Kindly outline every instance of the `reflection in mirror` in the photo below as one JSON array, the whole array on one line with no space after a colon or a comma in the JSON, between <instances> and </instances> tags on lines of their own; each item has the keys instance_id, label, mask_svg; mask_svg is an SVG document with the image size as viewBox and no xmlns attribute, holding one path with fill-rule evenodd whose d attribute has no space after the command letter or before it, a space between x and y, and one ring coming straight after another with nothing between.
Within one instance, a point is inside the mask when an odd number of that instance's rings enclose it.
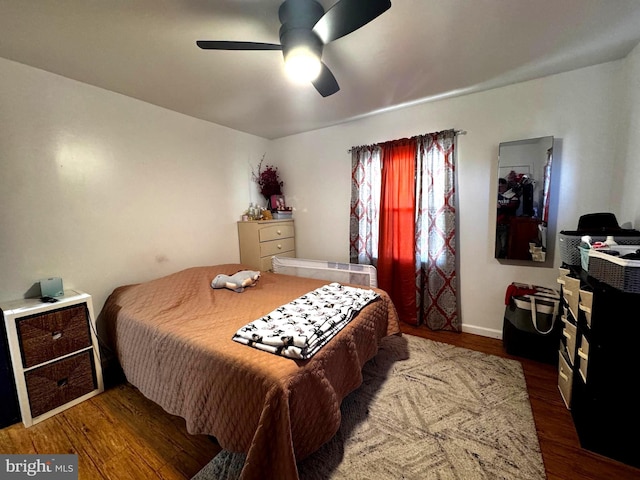
<instances>
[{"instance_id":1,"label":"reflection in mirror","mask_svg":"<svg viewBox=\"0 0 640 480\"><path fill-rule=\"evenodd\" d=\"M495 257L500 259L521 260L544 263L546 259L547 243L547 229L549 214L549 193L551 178L551 168L553 157L553 136L501 143L499 151Z\"/></svg>"}]
</instances>

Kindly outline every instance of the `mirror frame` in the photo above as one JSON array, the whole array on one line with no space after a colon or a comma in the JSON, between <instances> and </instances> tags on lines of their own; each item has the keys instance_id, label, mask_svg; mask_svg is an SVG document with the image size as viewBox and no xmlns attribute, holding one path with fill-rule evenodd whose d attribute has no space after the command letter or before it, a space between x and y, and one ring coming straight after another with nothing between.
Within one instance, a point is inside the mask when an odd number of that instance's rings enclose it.
<instances>
[{"instance_id":1,"label":"mirror frame","mask_svg":"<svg viewBox=\"0 0 640 480\"><path fill-rule=\"evenodd\" d=\"M495 249L494 256L498 261L505 263L515 263L533 266L546 266L550 260L548 253L548 229L550 210L550 196L552 181L552 171L554 147L554 136L540 137L499 143L496 194L497 201Z\"/></svg>"}]
</instances>

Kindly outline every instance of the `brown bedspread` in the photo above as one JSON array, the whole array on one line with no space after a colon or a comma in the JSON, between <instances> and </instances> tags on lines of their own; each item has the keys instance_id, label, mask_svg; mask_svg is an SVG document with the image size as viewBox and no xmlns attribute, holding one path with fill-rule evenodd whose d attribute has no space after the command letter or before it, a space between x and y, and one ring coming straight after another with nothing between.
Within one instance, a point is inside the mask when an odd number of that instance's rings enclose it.
<instances>
[{"instance_id":1,"label":"brown bedspread","mask_svg":"<svg viewBox=\"0 0 640 480\"><path fill-rule=\"evenodd\" d=\"M328 282L265 272L255 286L238 293L225 289L211 289L210 282L219 272L230 275L247 267L237 264L196 267L145 283L117 288L107 300L101 316L128 381L169 413L184 417L189 433L214 435L225 450L248 453L242 475L242 479L298 479L296 463L316 450L336 433L341 421L340 404L343 398L362 383L361 367L377 353L380 339L386 335L399 333L398 318L392 302L384 291L375 289L382 297L367 306L333 339L310 360L296 361L255 349L231 340L237 329L274 309Z\"/></svg>"}]
</instances>

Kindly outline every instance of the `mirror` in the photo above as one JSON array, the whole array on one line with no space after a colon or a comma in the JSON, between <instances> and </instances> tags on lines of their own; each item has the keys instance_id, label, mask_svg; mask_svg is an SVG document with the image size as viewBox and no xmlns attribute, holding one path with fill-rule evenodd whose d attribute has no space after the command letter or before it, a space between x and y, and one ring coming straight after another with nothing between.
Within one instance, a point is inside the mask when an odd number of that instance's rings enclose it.
<instances>
[{"instance_id":1,"label":"mirror","mask_svg":"<svg viewBox=\"0 0 640 480\"><path fill-rule=\"evenodd\" d=\"M553 155L553 136L500 143L499 150L495 257L499 259L520 260L542 263L546 261L547 243L547 230L549 214L549 196Z\"/></svg>"}]
</instances>

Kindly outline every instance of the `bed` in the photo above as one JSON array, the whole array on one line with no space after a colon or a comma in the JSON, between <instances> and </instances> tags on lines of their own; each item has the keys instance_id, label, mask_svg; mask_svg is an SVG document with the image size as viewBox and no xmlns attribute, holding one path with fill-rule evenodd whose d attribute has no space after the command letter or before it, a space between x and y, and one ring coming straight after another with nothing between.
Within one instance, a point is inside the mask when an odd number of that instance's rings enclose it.
<instances>
[{"instance_id":1,"label":"bed","mask_svg":"<svg viewBox=\"0 0 640 480\"><path fill-rule=\"evenodd\" d=\"M106 301L100 320L106 328L112 346L128 381L143 394L170 413L185 418L188 433L213 435L226 450L247 453L241 479L298 479L296 463L315 451L336 433L341 421L340 406L342 399L362 383L361 367L377 353L380 340L385 336L399 333L397 313L387 294L375 288L380 297L363 308L357 316L309 360L292 360L232 341L234 334L239 328L306 293L327 283L321 280L264 272L255 286L247 288L242 293L210 287L211 280L218 274L231 275L246 268L241 263L191 268L148 282L116 288Z\"/></svg>"}]
</instances>

